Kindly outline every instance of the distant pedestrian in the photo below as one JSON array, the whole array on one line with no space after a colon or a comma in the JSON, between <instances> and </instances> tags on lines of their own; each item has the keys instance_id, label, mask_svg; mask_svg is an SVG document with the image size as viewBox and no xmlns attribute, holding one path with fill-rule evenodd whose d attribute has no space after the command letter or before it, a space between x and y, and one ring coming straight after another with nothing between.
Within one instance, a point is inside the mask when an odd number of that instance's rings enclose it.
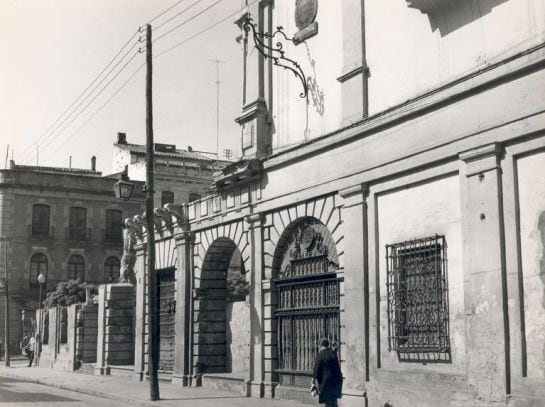
<instances>
[{"instance_id":1,"label":"distant pedestrian","mask_svg":"<svg viewBox=\"0 0 545 407\"><path fill-rule=\"evenodd\" d=\"M33 362L35 353L36 345L36 340L34 336L33 335L29 337L27 336L26 335L23 339L23 349L29 360L28 368L29 367L31 367Z\"/></svg>"},{"instance_id":2,"label":"distant pedestrian","mask_svg":"<svg viewBox=\"0 0 545 407\"><path fill-rule=\"evenodd\" d=\"M342 384L343 380L339 362L336 352L330 348L330 344L328 338L323 338L320 344L320 350L315 360L313 372L313 384L318 387L319 399L319 403L325 404L326 407L337 407L337 399L341 398L342 390Z\"/></svg>"}]
</instances>

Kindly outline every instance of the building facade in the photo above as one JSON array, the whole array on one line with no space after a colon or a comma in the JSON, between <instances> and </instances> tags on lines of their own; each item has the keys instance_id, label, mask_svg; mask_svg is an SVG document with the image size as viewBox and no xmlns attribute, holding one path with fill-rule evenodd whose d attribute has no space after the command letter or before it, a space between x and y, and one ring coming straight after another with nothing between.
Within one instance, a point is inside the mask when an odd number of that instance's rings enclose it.
<instances>
[{"instance_id":1,"label":"building facade","mask_svg":"<svg viewBox=\"0 0 545 407\"><path fill-rule=\"evenodd\" d=\"M525 0L344 1L336 5L315 1L268 0L250 4L238 20L244 63L243 104L240 118L243 158L214 174L215 193L182 206L178 212L156 210L162 222L155 230L160 322L160 366L176 382L187 385L238 387L239 392L254 397L307 399L312 366L321 336L336 342L344 378L342 406L489 406L536 406L544 404L545 353L544 269L545 247L545 180L539 175L545 163L545 2ZM144 378L147 370L145 311L146 252L141 227L137 225L138 241L135 373ZM239 321L227 312L227 269L236 256L250 286L246 313ZM270 55L278 38L283 42L282 52ZM280 25L291 40L272 32Z\"/></svg>"},{"instance_id":2,"label":"building facade","mask_svg":"<svg viewBox=\"0 0 545 407\"><path fill-rule=\"evenodd\" d=\"M10 349L15 353L20 353L19 344L24 332L31 333L36 330L35 310L39 308L40 290L43 301L47 292L54 290L59 282L74 279L98 285L115 281L119 278L120 264L123 247L122 219L141 213L144 207L144 193L136 192L133 201L116 201L112 188L118 177L105 177L95 170L94 156L91 169L24 166L11 162L10 169L0 171L0 234L2 238L1 275L7 277L10 297ZM1 315L0 332L4 339L4 299L0 301ZM46 281L40 285L37 278L42 273Z\"/></svg>"},{"instance_id":3,"label":"building facade","mask_svg":"<svg viewBox=\"0 0 545 407\"><path fill-rule=\"evenodd\" d=\"M200 198L211 193L211 182L213 173L230 163L223 160L218 161L215 154L195 151L190 147L186 150L177 149L175 145L155 143L154 148L155 166L154 170L155 192L155 206L159 207L168 203L186 203ZM126 170L129 179L139 181L146 181L146 145L127 143L127 137L125 133L118 133L118 137L114 147L112 171L117 174Z\"/></svg>"}]
</instances>

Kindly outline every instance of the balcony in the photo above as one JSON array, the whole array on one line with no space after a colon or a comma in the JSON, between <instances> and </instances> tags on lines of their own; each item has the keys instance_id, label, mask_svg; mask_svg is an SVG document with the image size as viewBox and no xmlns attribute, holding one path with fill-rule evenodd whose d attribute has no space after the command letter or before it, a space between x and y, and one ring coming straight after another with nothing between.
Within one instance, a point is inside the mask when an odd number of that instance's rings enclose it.
<instances>
[{"instance_id":1,"label":"balcony","mask_svg":"<svg viewBox=\"0 0 545 407\"><path fill-rule=\"evenodd\" d=\"M102 229L102 242L105 243L115 245L122 245L123 243L123 235L121 231L114 231L110 230Z\"/></svg>"},{"instance_id":2,"label":"balcony","mask_svg":"<svg viewBox=\"0 0 545 407\"><path fill-rule=\"evenodd\" d=\"M32 225L27 225L27 238L32 239L44 240L53 239L54 237L54 227L44 228L33 227Z\"/></svg>"},{"instance_id":3,"label":"balcony","mask_svg":"<svg viewBox=\"0 0 545 407\"><path fill-rule=\"evenodd\" d=\"M75 241L82 242L89 241L91 240L92 232L91 228L83 229L70 229L69 227L65 227L65 240L70 241Z\"/></svg>"}]
</instances>

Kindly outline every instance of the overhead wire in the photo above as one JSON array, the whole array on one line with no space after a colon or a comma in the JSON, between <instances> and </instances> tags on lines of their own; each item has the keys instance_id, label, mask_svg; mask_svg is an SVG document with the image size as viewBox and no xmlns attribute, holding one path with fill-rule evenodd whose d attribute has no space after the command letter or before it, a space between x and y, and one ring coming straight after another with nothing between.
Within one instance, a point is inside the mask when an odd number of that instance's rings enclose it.
<instances>
[{"instance_id":1,"label":"overhead wire","mask_svg":"<svg viewBox=\"0 0 545 407\"><path fill-rule=\"evenodd\" d=\"M145 62L138 67L112 95L92 114L86 121L66 139L69 140L82 130L88 123L92 121L96 115L102 111L109 103L133 78L145 65ZM50 158L54 153L58 151L59 148L56 148L46 159L46 160Z\"/></svg>"},{"instance_id":2,"label":"overhead wire","mask_svg":"<svg viewBox=\"0 0 545 407\"><path fill-rule=\"evenodd\" d=\"M168 19L164 21L160 24L154 27L154 31L156 31L176 18L184 13L189 10L196 5L202 2L204 0L197 0L196 2L192 3L192 4L173 16Z\"/></svg>"},{"instance_id":3,"label":"overhead wire","mask_svg":"<svg viewBox=\"0 0 545 407\"><path fill-rule=\"evenodd\" d=\"M154 21L158 18L165 14L172 9L178 5L185 1L186 0L180 0L174 4L163 11L147 22L146 24L149 24Z\"/></svg>"},{"instance_id":4,"label":"overhead wire","mask_svg":"<svg viewBox=\"0 0 545 407\"><path fill-rule=\"evenodd\" d=\"M105 90L124 70L128 65L140 52L138 50L106 84L99 92L99 93L94 96L85 106L79 114L75 117L64 127L62 131L57 134L56 136L43 146L44 150L46 148L57 138L88 108Z\"/></svg>"},{"instance_id":5,"label":"overhead wire","mask_svg":"<svg viewBox=\"0 0 545 407\"><path fill-rule=\"evenodd\" d=\"M126 68L129 64L138 54L140 50L133 55L124 65L76 115L55 137L51 137L68 119L96 90L135 47L141 41L141 37L106 74L106 75L92 90L62 122L58 124L54 131L44 141L50 139L41 149L45 149L64 132L66 131L68 127L84 113L90 106ZM67 112L71 110L80 99L95 83L104 73L123 51L127 46L141 30L140 27L129 39L106 66L89 85L44 133L41 137L49 132ZM69 140L74 136L94 118L101 111L105 108L108 104L130 81L142 68L145 64L142 64L88 119L66 139ZM195 34L156 55L156 58L188 42L207 31L215 27L240 12L239 9ZM158 41L167 35L179 29L215 6L223 0L218 0L158 37L154 41ZM175 15L160 23L155 29L162 27L202 1L203 0L199 0ZM176 3L147 22L149 23L154 21L185 1L181 0ZM249 4L250 6L260 0L255 0ZM48 156L48 158L58 150L58 148ZM38 140L31 145L36 145ZM32 154L30 158L35 157Z\"/></svg>"},{"instance_id":6,"label":"overhead wire","mask_svg":"<svg viewBox=\"0 0 545 407\"><path fill-rule=\"evenodd\" d=\"M163 38L174 31L180 28L197 17L201 15L212 8L224 0L218 0L213 3L204 9L200 11L200 12L185 20L183 22L164 33L152 41L155 42Z\"/></svg>"},{"instance_id":7,"label":"overhead wire","mask_svg":"<svg viewBox=\"0 0 545 407\"><path fill-rule=\"evenodd\" d=\"M23 155L24 157L28 156L28 151L33 151L35 146L39 144L40 140L59 122L64 115L72 109L72 108L78 101L95 83L103 74L118 57L123 51L130 43L138 33L140 31L136 30L130 37L127 41L121 48L100 72L82 92L78 96L58 118L37 138L35 142L31 143L28 148L23 151Z\"/></svg>"},{"instance_id":8,"label":"overhead wire","mask_svg":"<svg viewBox=\"0 0 545 407\"><path fill-rule=\"evenodd\" d=\"M74 115L77 111L93 94L96 90L114 71L126 58L133 49L138 45L138 40L127 51L123 56L108 72L95 86L87 96L80 101L77 106L73 109L71 113L64 118L49 135L41 142L44 143L53 137L54 140L58 136L54 136L57 131L68 119ZM60 134L72 123L73 123L86 108L85 106L58 134ZM124 68L123 68L114 76L114 80ZM30 159L32 159L36 153L31 152ZM125 67L129 64L128 63L123 66ZM92 99L95 100L98 95ZM133 56L129 61L135 57ZM107 86L102 88L104 90ZM51 143L47 143L46 146L50 144ZM41 147L45 149L45 146ZM85 105L88 106L89 104Z\"/></svg>"},{"instance_id":9,"label":"overhead wire","mask_svg":"<svg viewBox=\"0 0 545 407\"><path fill-rule=\"evenodd\" d=\"M178 43L162 51L153 57L157 58L164 54L169 52L182 45L186 43L200 35L208 31L229 19L236 15L240 13L240 10L236 10L236 11L232 13L212 24L202 30L198 32ZM247 6L248 7L258 2L260 0L255 0ZM155 39L158 40L159 38Z\"/></svg>"}]
</instances>

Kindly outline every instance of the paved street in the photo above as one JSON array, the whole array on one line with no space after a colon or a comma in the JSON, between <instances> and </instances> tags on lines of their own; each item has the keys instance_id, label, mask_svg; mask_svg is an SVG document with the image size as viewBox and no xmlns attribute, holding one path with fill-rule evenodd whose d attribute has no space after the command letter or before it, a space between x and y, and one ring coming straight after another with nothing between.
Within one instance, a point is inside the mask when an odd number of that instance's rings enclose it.
<instances>
[{"instance_id":1,"label":"paved street","mask_svg":"<svg viewBox=\"0 0 545 407\"><path fill-rule=\"evenodd\" d=\"M67 372L38 367L27 368L25 361L13 361L9 369L0 364L0 406L25 406L29 405L65 407L91 405L99 405L103 407L114 406L207 407L249 407L258 405L260 407L301 407L306 406L297 402L248 398L226 391L201 388L191 388L174 385L168 382L160 382L160 389L161 399L158 403L149 401L149 385L126 377L118 376L100 376Z\"/></svg>"},{"instance_id":2,"label":"paved street","mask_svg":"<svg viewBox=\"0 0 545 407\"><path fill-rule=\"evenodd\" d=\"M103 407L123 406L131 406L131 403L123 402L116 400L112 400L61 389L40 384L31 383L18 379L4 377L0 377L0 406L12 406L16 405L27 406L41 406L39 407L59 406L60 402L62 407L70 407L99 405Z\"/></svg>"}]
</instances>

